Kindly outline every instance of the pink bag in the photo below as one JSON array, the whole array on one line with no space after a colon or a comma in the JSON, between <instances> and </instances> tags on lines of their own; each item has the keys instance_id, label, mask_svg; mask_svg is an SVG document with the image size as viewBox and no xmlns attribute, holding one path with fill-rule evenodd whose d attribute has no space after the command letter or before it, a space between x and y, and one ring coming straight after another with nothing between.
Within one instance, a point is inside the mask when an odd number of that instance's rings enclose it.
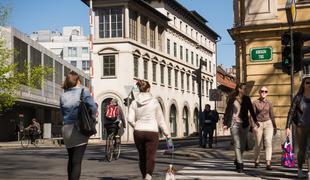
<instances>
[{"instance_id":1,"label":"pink bag","mask_svg":"<svg viewBox=\"0 0 310 180\"><path fill-rule=\"evenodd\" d=\"M281 164L282 166L290 168L295 166L295 163L296 161L294 157L294 153L291 151L293 150L292 145L290 142L288 136L285 141L281 146L282 146L282 151Z\"/></svg>"}]
</instances>

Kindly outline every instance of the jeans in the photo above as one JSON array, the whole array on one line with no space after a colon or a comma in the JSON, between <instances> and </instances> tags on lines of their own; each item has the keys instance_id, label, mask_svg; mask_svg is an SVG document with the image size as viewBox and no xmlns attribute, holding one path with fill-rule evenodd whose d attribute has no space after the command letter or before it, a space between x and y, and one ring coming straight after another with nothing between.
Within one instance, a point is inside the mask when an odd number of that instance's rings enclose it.
<instances>
[{"instance_id":1,"label":"jeans","mask_svg":"<svg viewBox=\"0 0 310 180\"><path fill-rule=\"evenodd\" d=\"M273 125L271 120L263 122L259 122L260 126L255 134L255 143L254 158L255 162L259 162L261 145L263 144L262 141L262 137L264 137L266 157L266 161L270 161L272 156L272 147L273 129Z\"/></svg>"},{"instance_id":2,"label":"jeans","mask_svg":"<svg viewBox=\"0 0 310 180\"><path fill-rule=\"evenodd\" d=\"M208 142L209 147L212 147L213 141L213 139L214 129L210 123L210 125L206 125L206 123L203 128L203 146L206 146L207 142Z\"/></svg>"},{"instance_id":3,"label":"jeans","mask_svg":"<svg viewBox=\"0 0 310 180\"><path fill-rule=\"evenodd\" d=\"M245 151L246 145L247 134L249 130L249 128L244 128L242 127L242 123L239 123L233 122L230 131L231 129L231 133L234 143L235 155L238 163L243 163L243 152Z\"/></svg>"},{"instance_id":4,"label":"jeans","mask_svg":"<svg viewBox=\"0 0 310 180\"><path fill-rule=\"evenodd\" d=\"M305 155L307 148L308 141L310 134L310 127L305 126L303 127L298 126L296 130L296 136L298 147L298 158L297 156L298 164L298 168L301 169L302 169L303 162L305 161ZM308 172L310 172L310 154L308 150Z\"/></svg>"}]
</instances>

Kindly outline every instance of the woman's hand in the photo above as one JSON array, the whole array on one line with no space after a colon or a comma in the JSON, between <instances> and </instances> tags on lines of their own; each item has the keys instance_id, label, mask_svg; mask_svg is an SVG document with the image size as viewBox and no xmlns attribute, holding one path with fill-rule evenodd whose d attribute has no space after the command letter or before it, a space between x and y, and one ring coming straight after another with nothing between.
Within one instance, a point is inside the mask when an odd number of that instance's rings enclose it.
<instances>
[{"instance_id":1,"label":"woman's hand","mask_svg":"<svg viewBox=\"0 0 310 180\"><path fill-rule=\"evenodd\" d=\"M171 135L169 134L164 134L164 135L167 139L171 138Z\"/></svg>"},{"instance_id":2,"label":"woman's hand","mask_svg":"<svg viewBox=\"0 0 310 180\"><path fill-rule=\"evenodd\" d=\"M286 128L286 135L287 137L290 136L291 132L290 128Z\"/></svg>"},{"instance_id":3,"label":"woman's hand","mask_svg":"<svg viewBox=\"0 0 310 180\"><path fill-rule=\"evenodd\" d=\"M224 131L227 131L228 129L228 127L227 126L223 126Z\"/></svg>"}]
</instances>

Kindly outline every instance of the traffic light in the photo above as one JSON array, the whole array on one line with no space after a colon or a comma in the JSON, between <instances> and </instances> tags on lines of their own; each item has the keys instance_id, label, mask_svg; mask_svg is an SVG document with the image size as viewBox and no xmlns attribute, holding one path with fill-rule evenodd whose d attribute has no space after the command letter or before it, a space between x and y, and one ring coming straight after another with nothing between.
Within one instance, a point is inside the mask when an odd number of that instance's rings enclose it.
<instances>
[{"instance_id":1,"label":"traffic light","mask_svg":"<svg viewBox=\"0 0 310 180\"><path fill-rule=\"evenodd\" d=\"M296 71L300 71L303 67L303 66L310 65L310 58L304 58L304 55L310 52L310 46L304 46L304 42L309 41L310 39L310 34L304 34L300 32L294 32L294 36L293 34L294 40L294 66L296 70Z\"/></svg>"},{"instance_id":2,"label":"traffic light","mask_svg":"<svg viewBox=\"0 0 310 180\"><path fill-rule=\"evenodd\" d=\"M195 80L198 84L200 82L201 84L201 68L199 68L195 70L194 69L193 74L196 76L192 78L194 79L192 80Z\"/></svg>"},{"instance_id":3,"label":"traffic light","mask_svg":"<svg viewBox=\"0 0 310 180\"><path fill-rule=\"evenodd\" d=\"M285 33L281 36L282 52L282 71L285 73L290 74L291 64L291 48L290 44L291 38L290 34L286 32L287 33Z\"/></svg>"}]
</instances>

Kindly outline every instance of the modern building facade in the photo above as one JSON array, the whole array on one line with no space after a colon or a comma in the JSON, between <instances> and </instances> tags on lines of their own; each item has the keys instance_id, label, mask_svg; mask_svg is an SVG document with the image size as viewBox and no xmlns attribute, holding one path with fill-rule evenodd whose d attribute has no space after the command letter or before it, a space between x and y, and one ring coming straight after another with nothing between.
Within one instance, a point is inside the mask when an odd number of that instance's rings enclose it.
<instances>
[{"instance_id":1,"label":"modern building facade","mask_svg":"<svg viewBox=\"0 0 310 180\"><path fill-rule=\"evenodd\" d=\"M260 87L265 86L268 88L268 97L273 103L276 120L278 127L284 128L291 100L290 101L291 87L290 76L282 72L281 68L276 68L276 64L282 61L281 39L281 35L289 30L285 8L286 0L259 0L255 1L251 0L234 0L234 26L228 31L235 42L237 77L237 82L247 82L250 88L249 93L253 100L259 97L258 91ZM296 0L296 18L293 28L292 26L294 32L310 33L310 14L308 13L310 9L310 0ZM296 93L301 81L302 71L294 75L294 88Z\"/></svg>"},{"instance_id":2,"label":"modern building facade","mask_svg":"<svg viewBox=\"0 0 310 180\"><path fill-rule=\"evenodd\" d=\"M54 69L54 71L45 78L42 87L30 88L24 85L22 87L17 93L18 97L17 101L13 108L0 114L0 120L1 124L0 129L0 141L17 140L17 135L15 132L16 125L20 125L25 127L28 126L32 118L37 118L42 126L43 128L45 124L50 124L50 133L54 136L61 136L62 116L59 107L59 102L60 96L63 92L61 86L65 78L65 75L72 70L79 74L83 85L88 86L89 82L89 78L85 73L59 57L38 43L32 40L26 35L16 29L9 27L0 27L1 38L5 38L7 48L14 50L14 54L11 58L11 61L19 65L17 67L19 71L23 71L23 64L29 63L33 66L46 66Z\"/></svg>"},{"instance_id":3,"label":"modern building facade","mask_svg":"<svg viewBox=\"0 0 310 180\"><path fill-rule=\"evenodd\" d=\"M83 28L80 26L64 26L62 32L47 30L41 30L34 32L30 35L30 38L38 42L46 48L49 49L63 59L67 61L76 67L82 70L86 73L89 73L90 66L89 43L88 37L84 35Z\"/></svg>"},{"instance_id":4,"label":"modern building facade","mask_svg":"<svg viewBox=\"0 0 310 180\"><path fill-rule=\"evenodd\" d=\"M99 105L100 112L99 129L103 130L104 117L105 107L112 98L118 98L119 104L127 116L127 107L124 106L123 101L130 93L131 88L136 93L134 86L137 79L143 79L149 81L151 85L151 92L154 97L158 99L163 110L165 119L171 130L173 137L184 137L198 131L198 115L199 109L197 91L198 93L197 85L193 71L199 67L200 61L204 62L202 74L202 104L210 103L213 108L215 103L209 101L209 89L216 89L216 59L218 34L205 24L207 21L196 12L188 10L175 0L94 0L92 5L94 12L94 31L93 52L92 56L94 73L93 77L94 95L96 101ZM132 140L132 129L129 128L123 137L126 140ZM98 138L104 138L104 132L100 131ZM84 1L88 7L90 1Z\"/></svg>"}]
</instances>

